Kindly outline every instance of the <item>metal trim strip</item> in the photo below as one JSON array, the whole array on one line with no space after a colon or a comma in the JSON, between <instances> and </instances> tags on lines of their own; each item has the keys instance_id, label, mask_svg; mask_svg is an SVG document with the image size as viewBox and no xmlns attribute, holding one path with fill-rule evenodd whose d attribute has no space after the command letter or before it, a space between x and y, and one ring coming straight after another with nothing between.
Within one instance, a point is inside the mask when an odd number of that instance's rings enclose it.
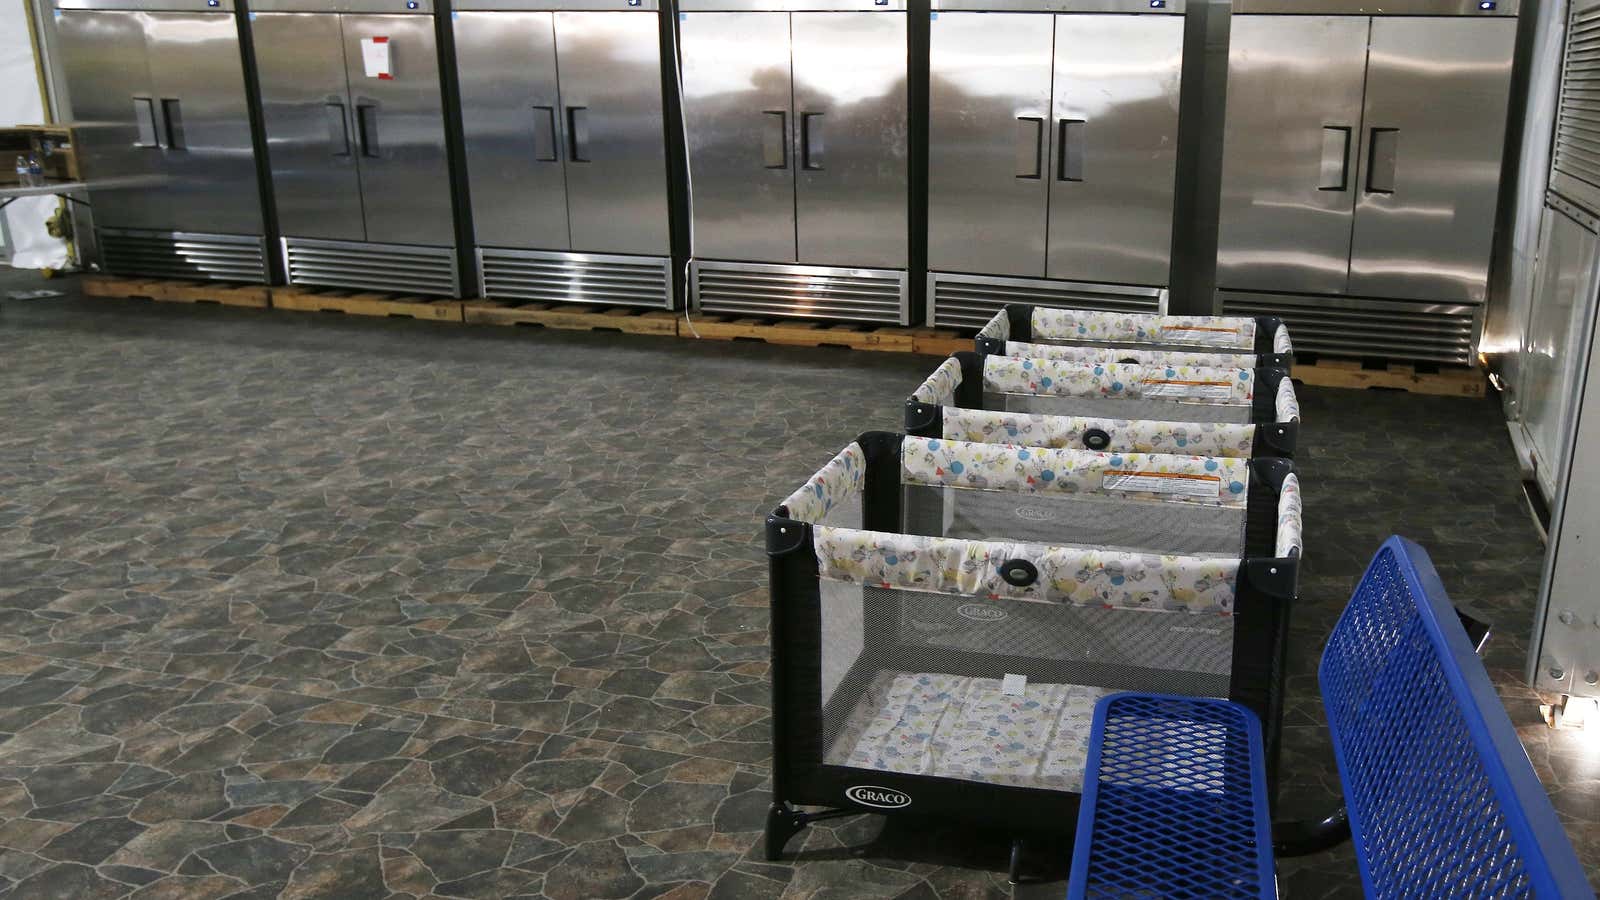
<instances>
[{"instance_id":1,"label":"metal trim strip","mask_svg":"<svg viewBox=\"0 0 1600 900\"><path fill-rule=\"evenodd\" d=\"M478 266L480 295L489 299L650 307L670 310L674 308L671 261L669 257L558 251L536 251L478 246L475 250ZM587 287L592 297L572 292L572 286Z\"/></svg>"},{"instance_id":2,"label":"metal trim strip","mask_svg":"<svg viewBox=\"0 0 1600 900\"><path fill-rule=\"evenodd\" d=\"M1232 15L1252 14L1401 16L1460 16L1483 17L1517 17L1521 0L1494 0L1495 8L1486 11L1480 7L1480 0L1349 0L1234 0Z\"/></svg>"},{"instance_id":3,"label":"metal trim strip","mask_svg":"<svg viewBox=\"0 0 1600 900\"><path fill-rule=\"evenodd\" d=\"M329 241L282 237L280 243L286 278L292 284L452 296L460 296L460 275L457 252L449 247Z\"/></svg>"},{"instance_id":4,"label":"metal trim strip","mask_svg":"<svg viewBox=\"0 0 1600 900\"><path fill-rule=\"evenodd\" d=\"M695 312L837 320L902 325L910 325L909 275L905 270L696 260L690 262L689 281L690 305ZM742 288L749 293L743 297L712 297L703 302L702 285ZM814 302L803 302L801 295L814 297Z\"/></svg>"},{"instance_id":5,"label":"metal trim strip","mask_svg":"<svg viewBox=\"0 0 1600 900\"><path fill-rule=\"evenodd\" d=\"M455 11L597 11L656 12L660 11L660 0L468 0L468 2L454 4L451 8Z\"/></svg>"},{"instance_id":6,"label":"metal trim strip","mask_svg":"<svg viewBox=\"0 0 1600 900\"><path fill-rule=\"evenodd\" d=\"M370 13L431 15L434 11L434 0L250 0L251 13L268 12L351 13ZM409 3L416 3L415 8L409 8Z\"/></svg>"},{"instance_id":7,"label":"metal trim strip","mask_svg":"<svg viewBox=\"0 0 1600 900\"><path fill-rule=\"evenodd\" d=\"M1119 13L1165 15L1184 15L1189 0L1161 0L1162 5L1158 6L1151 0L931 0L931 11L988 11L1062 13Z\"/></svg>"},{"instance_id":8,"label":"metal trim strip","mask_svg":"<svg viewBox=\"0 0 1600 900\"><path fill-rule=\"evenodd\" d=\"M679 5L680 12L805 11L901 12L906 12L907 0L845 0L682 0Z\"/></svg>"},{"instance_id":9,"label":"metal trim strip","mask_svg":"<svg viewBox=\"0 0 1600 900\"><path fill-rule=\"evenodd\" d=\"M217 5L212 5L206 0L55 0L54 7L59 10L77 10L173 12L232 13L235 8L234 0L217 0Z\"/></svg>"}]
</instances>

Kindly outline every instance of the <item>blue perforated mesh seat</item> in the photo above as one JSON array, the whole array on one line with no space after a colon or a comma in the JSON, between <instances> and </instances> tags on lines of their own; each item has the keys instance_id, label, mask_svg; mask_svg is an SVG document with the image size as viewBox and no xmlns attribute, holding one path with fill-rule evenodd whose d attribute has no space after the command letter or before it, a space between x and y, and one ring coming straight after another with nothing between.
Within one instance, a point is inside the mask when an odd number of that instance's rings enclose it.
<instances>
[{"instance_id":1,"label":"blue perforated mesh seat","mask_svg":"<svg viewBox=\"0 0 1600 900\"><path fill-rule=\"evenodd\" d=\"M1364 887L1369 898L1483 897L1592 898L1584 873L1424 550L1397 536L1384 543L1358 586L1324 649L1319 676ZM1226 701L1123 694L1103 699L1097 709L1069 897L1179 897L1274 896L1258 735L1248 733L1249 757L1232 748L1239 727L1220 725L1227 713L1249 720L1249 712ZM1208 742L1178 734L1185 730L1214 736Z\"/></svg>"}]
</instances>

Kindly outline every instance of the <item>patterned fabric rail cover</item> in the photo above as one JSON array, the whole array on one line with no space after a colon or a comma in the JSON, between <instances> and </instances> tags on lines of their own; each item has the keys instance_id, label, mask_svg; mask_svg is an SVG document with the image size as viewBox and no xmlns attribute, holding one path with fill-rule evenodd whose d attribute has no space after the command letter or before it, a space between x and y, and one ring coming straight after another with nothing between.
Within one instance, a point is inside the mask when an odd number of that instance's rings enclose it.
<instances>
[{"instance_id":1,"label":"patterned fabric rail cover","mask_svg":"<svg viewBox=\"0 0 1600 900\"><path fill-rule=\"evenodd\" d=\"M1120 609L1232 615L1240 560L1149 554L996 541L977 541L820 526L814 529L814 543L822 579L882 588L942 593L994 600L1006 599ZM1028 586L1015 586L1000 577L1004 563L1021 559L1033 563L1040 575Z\"/></svg>"},{"instance_id":2,"label":"patterned fabric rail cover","mask_svg":"<svg viewBox=\"0 0 1600 900\"><path fill-rule=\"evenodd\" d=\"M1046 308L1035 308L1031 318L1034 340L1047 341L1123 342L1145 344L1225 348L1248 351L1254 348L1256 323L1253 318L1214 316L1164 316L1145 314Z\"/></svg>"},{"instance_id":3,"label":"patterned fabric rail cover","mask_svg":"<svg viewBox=\"0 0 1600 900\"><path fill-rule=\"evenodd\" d=\"M1030 447L906 436L902 444L902 483L1026 494L1095 494L1130 500L1191 503L1241 509L1247 504L1249 476L1247 459L1164 454L1120 453Z\"/></svg>"},{"instance_id":4,"label":"patterned fabric rail cover","mask_svg":"<svg viewBox=\"0 0 1600 900\"><path fill-rule=\"evenodd\" d=\"M1075 363L1057 360L989 356L984 359L984 390L994 393L1131 400L1136 399L1163 399L1189 403L1230 406L1249 406L1254 398L1254 370L1244 369L1177 366L1146 366L1117 363Z\"/></svg>"},{"instance_id":5,"label":"patterned fabric rail cover","mask_svg":"<svg viewBox=\"0 0 1600 900\"><path fill-rule=\"evenodd\" d=\"M1137 453L1190 454L1205 456L1249 458L1254 448L1255 426L1242 424L1174 422L1062 416L1004 411L975 410L944 406L942 436L947 439L983 443L1002 443L1045 448L1083 448L1085 436L1091 430L1104 431L1109 441L1108 448Z\"/></svg>"}]
</instances>

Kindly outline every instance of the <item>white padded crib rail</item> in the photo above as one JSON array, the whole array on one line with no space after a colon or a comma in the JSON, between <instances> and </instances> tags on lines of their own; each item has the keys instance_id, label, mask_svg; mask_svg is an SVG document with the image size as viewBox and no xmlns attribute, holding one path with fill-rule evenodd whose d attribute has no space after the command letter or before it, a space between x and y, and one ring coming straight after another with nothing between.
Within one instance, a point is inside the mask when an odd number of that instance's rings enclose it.
<instances>
[{"instance_id":1,"label":"white padded crib rail","mask_svg":"<svg viewBox=\"0 0 1600 900\"><path fill-rule=\"evenodd\" d=\"M1173 316L1036 307L1031 314L1033 337L1037 341L1067 341L1201 347L1250 351L1255 347L1256 321L1248 317L1202 316Z\"/></svg>"},{"instance_id":2,"label":"white padded crib rail","mask_svg":"<svg viewBox=\"0 0 1600 900\"><path fill-rule=\"evenodd\" d=\"M787 510L789 518L802 522L821 523L836 507L858 500L863 490L865 474L865 455L858 442L852 442L802 485L781 504Z\"/></svg>"},{"instance_id":3,"label":"white padded crib rail","mask_svg":"<svg viewBox=\"0 0 1600 900\"><path fill-rule=\"evenodd\" d=\"M1277 507L1278 511L1277 528L1275 542L1275 555L1278 559L1301 555L1303 547L1302 542L1302 502L1297 474L1291 473L1286 478L1280 489Z\"/></svg>"},{"instance_id":4,"label":"white padded crib rail","mask_svg":"<svg viewBox=\"0 0 1600 900\"><path fill-rule=\"evenodd\" d=\"M1245 459L1164 454L1118 453L1020 446L907 436L902 440L902 484L1027 494L1097 494L1117 499L1178 502L1242 509L1248 501L1249 466Z\"/></svg>"},{"instance_id":5,"label":"white padded crib rail","mask_svg":"<svg viewBox=\"0 0 1600 900\"><path fill-rule=\"evenodd\" d=\"M1232 614L1240 560L1061 547L1017 542L968 540L824 526L813 529L820 578L870 587L912 590L967 596L1153 611ZM1025 559L1038 570L1038 578L1026 586L1016 586L1002 578L1003 563Z\"/></svg>"},{"instance_id":6,"label":"white padded crib rail","mask_svg":"<svg viewBox=\"0 0 1600 900\"><path fill-rule=\"evenodd\" d=\"M935 370L912 394L912 398L920 402L935 405L947 406L953 404L955 391L962 382L962 372L959 360L951 357L944 360Z\"/></svg>"},{"instance_id":7,"label":"white padded crib rail","mask_svg":"<svg viewBox=\"0 0 1600 900\"><path fill-rule=\"evenodd\" d=\"M1231 353L1135 348L1113 348L1090 345L1066 345L1029 342L1006 341L1005 356L1050 359L1081 363L1127 362L1145 365L1207 366L1211 367L1256 368L1259 361L1257 355L1246 353Z\"/></svg>"},{"instance_id":8,"label":"white padded crib rail","mask_svg":"<svg viewBox=\"0 0 1600 900\"><path fill-rule=\"evenodd\" d=\"M1279 383L1275 400L1276 422L1283 423L1300 420L1300 408L1292 380L1285 376Z\"/></svg>"},{"instance_id":9,"label":"white padded crib rail","mask_svg":"<svg viewBox=\"0 0 1600 900\"><path fill-rule=\"evenodd\" d=\"M942 435L948 439L985 443L1005 443L1044 448L1083 448L1085 435L1092 430L1105 432L1110 447L1138 453L1183 454L1247 459L1252 455L1256 429L1254 425L1135 420L969 409L945 406L942 411Z\"/></svg>"},{"instance_id":10,"label":"white padded crib rail","mask_svg":"<svg viewBox=\"0 0 1600 900\"><path fill-rule=\"evenodd\" d=\"M1196 404L1242 407L1251 405L1254 395L1254 373L1252 369L1185 366L1152 366L1116 363L1079 363L1050 359L1005 357L992 355L984 358L984 389L993 393L1090 398L1105 400L1166 400Z\"/></svg>"}]
</instances>

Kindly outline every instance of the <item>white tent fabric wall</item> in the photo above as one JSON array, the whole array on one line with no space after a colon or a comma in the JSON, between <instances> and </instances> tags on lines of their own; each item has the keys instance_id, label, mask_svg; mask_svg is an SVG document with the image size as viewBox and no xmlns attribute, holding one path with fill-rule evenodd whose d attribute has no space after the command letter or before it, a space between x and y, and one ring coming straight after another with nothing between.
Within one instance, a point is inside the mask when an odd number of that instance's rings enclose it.
<instances>
[{"instance_id":1,"label":"white tent fabric wall","mask_svg":"<svg viewBox=\"0 0 1600 900\"><path fill-rule=\"evenodd\" d=\"M40 123L45 119L33 55L25 2L0 3L0 125ZM66 243L47 234L45 222L54 213L59 201L54 196L20 198L14 201L0 214L7 218L10 245L2 251L10 256L10 265L19 268L61 268L68 259ZM7 159L0 163L9 165L14 161Z\"/></svg>"}]
</instances>

